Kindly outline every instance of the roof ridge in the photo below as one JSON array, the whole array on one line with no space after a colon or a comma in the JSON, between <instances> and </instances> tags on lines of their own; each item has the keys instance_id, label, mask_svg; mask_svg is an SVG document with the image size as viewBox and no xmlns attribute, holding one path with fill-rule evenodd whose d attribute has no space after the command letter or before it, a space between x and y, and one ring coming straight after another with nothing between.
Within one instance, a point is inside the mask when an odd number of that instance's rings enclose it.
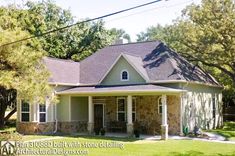
<instances>
[{"instance_id":1,"label":"roof ridge","mask_svg":"<svg viewBox=\"0 0 235 156\"><path fill-rule=\"evenodd\" d=\"M139 41L135 42L125 43L119 44L115 44L109 45L110 47L113 46L120 46L124 45L137 44L145 43L154 42L162 42L159 40L150 40L146 41L142 41L138 42Z\"/></svg>"}]
</instances>

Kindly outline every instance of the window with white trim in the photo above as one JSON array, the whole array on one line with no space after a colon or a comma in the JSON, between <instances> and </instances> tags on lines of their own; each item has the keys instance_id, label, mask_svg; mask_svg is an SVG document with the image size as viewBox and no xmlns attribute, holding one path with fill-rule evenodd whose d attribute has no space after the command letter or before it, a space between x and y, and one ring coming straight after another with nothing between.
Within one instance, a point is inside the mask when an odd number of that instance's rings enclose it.
<instances>
[{"instance_id":1,"label":"window with white trim","mask_svg":"<svg viewBox=\"0 0 235 156\"><path fill-rule=\"evenodd\" d=\"M158 98L158 114L162 114L162 98L160 98L162 97Z\"/></svg>"},{"instance_id":2,"label":"window with white trim","mask_svg":"<svg viewBox=\"0 0 235 156\"><path fill-rule=\"evenodd\" d=\"M129 74L127 70L123 70L121 73L121 81L129 81Z\"/></svg>"},{"instance_id":3,"label":"window with white trim","mask_svg":"<svg viewBox=\"0 0 235 156\"><path fill-rule=\"evenodd\" d=\"M132 120L133 122L136 121L136 100L135 96L132 100Z\"/></svg>"},{"instance_id":4,"label":"window with white trim","mask_svg":"<svg viewBox=\"0 0 235 156\"><path fill-rule=\"evenodd\" d=\"M21 104L21 121L24 122L29 122L30 120L30 107L29 103L28 103L24 101L22 101Z\"/></svg>"},{"instance_id":5,"label":"window with white trim","mask_svg":"<svg viewBox=\"0 0 235 156\"><path fill-rule=\"evenodd\" d=\"M125 98L117 98L117 120L120 121L126 121L126 102Z\"/></svg>"},{"instance_id":6,"label":"window with white trim","mask_svg":"<svg viewBox=\"0 0 235 156\"><path fill-rule=\"evenodd\" d=\"M127 99L124 97L121 97L117 98L117 120L120 121L126 121L127 119ZM133 122L136 121L136 98L134 98L136 97L132 98L132 120Z\"/></svg>"},{"instance_id":7,"label":"window with white trim","mask_svg":"<svg viewBox=\"0 0 235 156\"><path fill-rule=\"evenodd\" d=\"M46 122L46 104L39 104L39 122Z\"/></svg>"}]
</instances>

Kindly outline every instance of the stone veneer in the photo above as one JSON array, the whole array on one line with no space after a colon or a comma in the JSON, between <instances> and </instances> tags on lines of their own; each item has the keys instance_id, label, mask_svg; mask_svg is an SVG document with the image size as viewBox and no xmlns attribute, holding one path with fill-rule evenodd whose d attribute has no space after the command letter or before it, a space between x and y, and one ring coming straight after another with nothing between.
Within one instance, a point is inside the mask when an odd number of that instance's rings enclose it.
<instances>
[{"instance_id":1,"label":"stone veneer","mask_svg":"<svg viewBox=\"0 0 235 156\"><path fill-rule=\"evenodd\" d=\"M143 134L160 134L161 128L162 114L158 114L158 100L160 96L136 96L136 121L134 127L138 127ZM179 134L180 132L180 97L178 96L167 96L167 106L168 126L169 134ZM105 99L105 121L106 129L109 130L108 126L111 121L117 121L117 106L116 101L117 97L112 96L114 97L95 97L95 99Z\"/></svg>"},{"instance_id":2,"label":"stone veneer","mask_svg":"<svg viewBox=\"0 0 235 156\"><path fill-rule=\"evenodd\" d=\"M33 122L17 122L16 127L17 132L18 132L22 134L52 134L54 132L55 124L54 122L41 123Z\"/></svg>"},{"instance_id":3,"label":"stone veneer","mask_svg":"<svg viewBox=\"0 0 235 156\"><path fill-rule=\"evenodd\" d=\"M17 122L16 126L17 132L21 133L22 134L50 134L54 133L55 127L55 123L53 122L42 123L30 122ZM74 121L72 122L58 122L57 131L57 132L68 133L85 132L87 132L87 122L81 121Z\"/></svg>"},{"instance_id":4,"label":"stone veneer","mask_svg":"<svg viewBox=\"0 0 235 156\"><path fill-rule=\"evenodd\" d=\"M160 96L136 96L136 122L134 122L134 127L138 127L143 134L160 134L161 126L162 114L158 114L158 100ZM180 96L167 96L167 106L168 128L169 134L180 134ZM53 133L55 126L55 122L46 123L24 122L17 122L17 132L24 134L46 134ZM117 97L96 97L96 99L105 99L105 123L107 131L109 130L108 128L110 121L117 121L117 106L116 101ZM58 122L58 132L66 133L87 132L87 121L74 121L70 122Z\"/></svg>"},{"instance_id":5,"label":"stone veneer","mask_svg":"<svg viewBox=\"0 0 235 156\"><path fill-rule=\"evenodd\" d=\"M83 132L87 132L87 121L74 121L70 122L58 122L58 132L67 133L72 133Z\"/></svg>"}]
</instances>

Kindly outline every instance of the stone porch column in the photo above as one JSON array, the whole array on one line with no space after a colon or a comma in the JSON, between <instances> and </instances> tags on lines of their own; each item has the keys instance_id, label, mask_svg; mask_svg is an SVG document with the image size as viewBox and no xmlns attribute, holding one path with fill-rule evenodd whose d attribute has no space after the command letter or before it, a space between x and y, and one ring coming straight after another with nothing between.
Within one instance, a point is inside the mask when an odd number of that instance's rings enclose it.
<instances>
[{"instance_id":1,"label":"stone porch column","mask_svg":"<svg viewBox=\"0 0 235 156\"><path fill-rule=\"evenodd\" d=\"M88 99L88 123L87 127L89 134L92 134L94 130L94 109L92 97L93 96L89 96Z\"/></svg>"},{"instance_id":2,"label":"stone porch column","mask_svg":"<svg viewBox=\"0 0 235 156\"><path fill-rule=\"evenodd\" d=\"M167 116L167 100L166 95L162 95L161 101L162 103L162 118L161 133L161 139L163 140L167 140L168 138L168 131Z\"/></svg>"},{"instance_id":3,"label":"stone porch column","mask_svg":"<svg viewBox=\"0 0 235 156\"><path fill-rule=\"evenodd\" d=\"M132 115L132 96L130 95L128 95L127 100L127 132L130 136L131 135L133 134L133 130Z\"/></svg>"}]
</instances>

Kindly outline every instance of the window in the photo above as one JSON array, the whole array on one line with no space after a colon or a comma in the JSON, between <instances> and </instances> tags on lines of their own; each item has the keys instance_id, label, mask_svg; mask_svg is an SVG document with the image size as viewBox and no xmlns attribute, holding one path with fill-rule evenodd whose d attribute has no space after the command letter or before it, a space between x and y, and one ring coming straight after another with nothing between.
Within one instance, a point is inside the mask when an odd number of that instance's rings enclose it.
<instances>
[{"instance_id":1,"label":"window","mask_svg":"<svg viewBox=\"0 0 235 156\"><path fill-rule=\"evenodd\" d=\"M214 96L212 99L212 113L214 119L216 116L216 100Z\"/></svg>"},{"instance_id":2,"label":"window","mask_svg":"<svg viewBox=\"0 0 235 156\"><path fill-rule=\"evenodd\" d=\"M29 103L28 103L24 101L22 101L21 104L21 121L24 122L29 122L30 120L30 107Z\"/></svg>"},{"instance_id":3,"label":"window","mask_svg":"<svg viewBox=\"0 0 235 156\"><path fill-rule=\"evenodd\" d=\"M39 104L39 122L46 122L46 105L44 104Z\"/></svg>"},{"instance_id":4,"label":"window","mask_svg":"<svg viewBox=\"0 0 235 156\"><path fill-rule=\"evenodd\" d=\"M127 70L123 70L121 73L121 81L128 81L129 79L129 74Z\"/></svg>"},{"instance_id":5,"label":"window","mask_svg":"<svg viewBox=\"0 0 235 156\"><path fill-rule=\"evenodd\" d=\"M126 102L125 98L118 98L117 101L117 109L118 107L117 112L117 117L118 121L126 121L126 110L125 107L126 109L125 104L126 106L125 102Z\"/></svg>"},{"instance_id":6,"label":"window","mask_svg":"<svg viewBox=\"0 0 235 156\"><path fill-rule=\"evenodd\" d=\"M127 109L126 111L127 105L126 98L122 97L121 98L117 98L117 120L120 121L126 121L127 119L127 114L126 116L127 111ZM136 98L133 98L132 101L132 121L136 121Z\"/></svg>"},{"instance_id":7,"label":"window","mask_svg":"<svg viewBox=\"0 0 235 156\"><path fill-rule=\"evenodd\" d=\"M158 100L158 114L162 114L162 99L161 96Z\"/></svg>"},{"instance_id":8,"label":"window","mask_svg":"<svg viewBox=\"0 0 235 156\"><path fill-rule=\"evenodd\" d=\"M136 121L136 98L133 98L132 101L132 120L133 122Z\"/></svg>"}]
</instances>

